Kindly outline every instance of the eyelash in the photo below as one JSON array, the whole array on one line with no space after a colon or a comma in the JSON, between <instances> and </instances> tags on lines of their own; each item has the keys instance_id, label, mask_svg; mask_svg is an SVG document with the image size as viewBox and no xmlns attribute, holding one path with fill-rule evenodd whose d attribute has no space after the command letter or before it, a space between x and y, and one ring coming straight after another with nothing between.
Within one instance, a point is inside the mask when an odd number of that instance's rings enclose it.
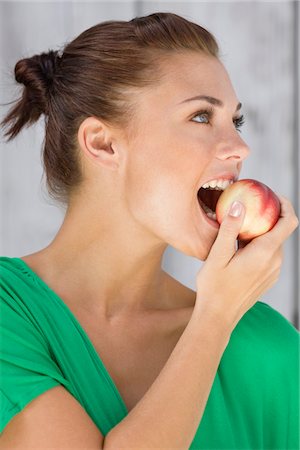
<instances>
[{"instance_id":1,"label":"eyelash","mask_svg":"<svg viewBox=\"0 0 300 450\"><path fill-rule=\"evenodd\" d=\"M233 118L233 123L234 123L237 130L237 131L241 132L241 130L240 129L245 122L245 120L244 115L241 115L241 116L234 119ZM210 120L213 116L213 110L212 108L210 109L205 109L197 112L192 118L194 118L200 115L207 115L207 118ZM200 121L195 123L201 123ZM202 123L204 123L205 124L203 121Z\"/></svg>"}]
</instances>

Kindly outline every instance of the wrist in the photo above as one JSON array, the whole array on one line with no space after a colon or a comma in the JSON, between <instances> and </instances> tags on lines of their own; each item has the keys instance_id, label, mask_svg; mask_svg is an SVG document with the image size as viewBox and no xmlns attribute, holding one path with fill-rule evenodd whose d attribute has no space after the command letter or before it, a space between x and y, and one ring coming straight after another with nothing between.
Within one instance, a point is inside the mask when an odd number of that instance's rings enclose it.
<instances>
[{"instance_id":1,"label":"wrist","mask_svg":"<svg viewBox=\"0 0 300 450\"><path fill-rule=\"evenodd\" d=\"M234 328L234 321L230 320L229 316L224 309L217 306L212 302L206 301L199 301L195 306L192 316L191 320L193 320L196 325L203 324L214 334L229 340L232 332Z\"/></svg>"}]
</instances>

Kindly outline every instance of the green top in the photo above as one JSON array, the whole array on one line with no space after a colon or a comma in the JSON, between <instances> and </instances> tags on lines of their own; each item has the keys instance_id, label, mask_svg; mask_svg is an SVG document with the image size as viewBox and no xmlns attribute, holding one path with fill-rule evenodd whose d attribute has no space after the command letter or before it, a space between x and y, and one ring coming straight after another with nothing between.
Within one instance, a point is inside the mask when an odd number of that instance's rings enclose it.
<instances>
[{"instance_id":1,"label":"green top","mask_svg":"<svg viewBox=\"0 0 300 450\"><path fill-rule=\"evenodd\" d=\"M1 388L0 392L1 408L1 432L13 417L38 395L57 385L62 385L73 395L86 411L104 436L129 413L117 388L85 331L62 299L22 260L3 256L0 260L1 290ZM299 450L299 333L290 322L270 306L258 301L241 319L234 330L219 365L205 410L190 449L236 449Z\"/></svg>"}]
</instances>

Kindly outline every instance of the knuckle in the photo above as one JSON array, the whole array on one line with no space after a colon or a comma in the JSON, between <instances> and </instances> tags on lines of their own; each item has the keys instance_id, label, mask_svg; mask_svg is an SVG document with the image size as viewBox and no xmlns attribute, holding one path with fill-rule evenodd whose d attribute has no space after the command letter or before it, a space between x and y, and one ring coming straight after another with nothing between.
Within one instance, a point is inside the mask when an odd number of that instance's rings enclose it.
<instances>
[{"instance_id":1,"label":"knuckle","mask_svg":"<svg viewBox=\"0 0 300 450\"><path fill-rule=\"evenodd\" d=\"M291 222L293 229L296 229L297 228L299 224L299 220L297 216L295 214L292 218Z\"/></svg>"},{"instance_id":2,"label":"knuckle","mask_svg":"<svg viewBox=\"0 0 300 450\"><path fill-rule=\"evenodd\" d=\"M274 266L278 269L280 270L283 262L283 258L280 254L280 256L277 256L276 260L275 258Z\"/></svg>"},{"instance_id":3,"label":"knuckle","mask_svg":"<svg viewBox=\"0 0 300 450\"><path fill-rule=\"evenodd\" d=\"M273 277L276 282L278 279L279 279L281 271L281 268L277 268L279 269L276 269L274 273L274 277Z\"/></svg>"},{"instance_id":4,"label":"knuckle","mask_svg":"<svg viewBox=\"0 0 300 450\"><path fill-rule=\"evenodd\" d=\"M299 221L297 217L298 216L293 215L292 216L288 218L287 223L287 229L288 235L291 235L295 230L298 226L299 225Z\"/></svg>"}]
</instances>

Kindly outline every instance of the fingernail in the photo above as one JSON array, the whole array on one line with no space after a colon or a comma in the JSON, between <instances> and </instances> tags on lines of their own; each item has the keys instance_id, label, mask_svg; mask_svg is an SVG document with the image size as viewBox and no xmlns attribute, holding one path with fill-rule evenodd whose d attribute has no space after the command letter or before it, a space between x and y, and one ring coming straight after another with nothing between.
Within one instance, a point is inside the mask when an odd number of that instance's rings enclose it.
<instances>
[{"instance_id":1,"label":"fingernail","mask_svg":"<svg viewBox=\"0 0 300 450\"><path fill-rule=\"evenodd\" d=\"M241 214L243 206L239 201L234 201L231 206L229 213L229 215L235 217L239 217Z\"/></svg>"}]
</instances>

